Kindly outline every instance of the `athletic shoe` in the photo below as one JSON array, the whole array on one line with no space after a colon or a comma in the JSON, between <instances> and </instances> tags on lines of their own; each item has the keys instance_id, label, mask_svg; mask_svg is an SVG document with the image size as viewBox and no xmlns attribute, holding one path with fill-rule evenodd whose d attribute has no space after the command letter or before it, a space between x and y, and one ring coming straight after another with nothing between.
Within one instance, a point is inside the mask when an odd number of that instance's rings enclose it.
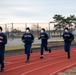
<instances>
[{"instance_id":1,"label":"athletic shoe","mask_svg":"<svg viewBox=\"0 0 76 75\"><path fill-rule=\"evenodd\" d=\"M51 53L51 49L49 49L49 53Z\"/></svg>"},{"instance_id":2,"label":"athletic shoe","mask_svg":"<svg viewBox=\"0 0 76 75\"><path fill-rule=\"evenodd\" d=\"M26 60L25 63L28 63L29 61L30 60Z\"/></svg>"},{"instance_id":3,"label":"athletic shoe","mask_svg":"<svg viewBox=\"0 0 76 75\"><path fill-rule=\"evenodd\" d=\"M70 59L70 57L67 58Z\"/></svg>"},{"instance_id":4,"label":"athletic shoe","mask_svg":"<svg viewBox=\"0 0 76 75\"><path fill-rule=\"evenodd\" d=\"M40 59L43 59L43 57L40 57Z\"/></svg>"},{"instance_id":5,"label":"athletic shoe","mask_svg":"<svg viewBox=\"0 0 76 75\"><path fill-rule=\"evenodd\" d=\"M4 68L0 70L2 71L0 72L4 72Z\"/></svg>"},{"instance_id":6,"label":"athletic shoe","mask_svg":"<svg viewBox=\"0 0 76 75\"><path fill-rule=\"evenodd\" d=\"M43 55L39 58L42 59L44 58Z\"/></svg>"}]
</instances>

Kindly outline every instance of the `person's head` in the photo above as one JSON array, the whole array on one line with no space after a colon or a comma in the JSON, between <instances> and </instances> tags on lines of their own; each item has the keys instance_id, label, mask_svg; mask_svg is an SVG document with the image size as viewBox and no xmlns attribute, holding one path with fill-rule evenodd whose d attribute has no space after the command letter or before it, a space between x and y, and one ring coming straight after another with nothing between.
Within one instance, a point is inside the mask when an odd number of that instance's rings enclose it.
<instances>
[{"instance_id":1,"label":"person's head","mask_svg":"<svg viewBox=\"0 0 76 75\"><path fill-rule=\"evenodd\" d=\"M41 30L41 33L44 33L45 31L45 29L43 27Z\"/></svg>"},{"instance_id":2,"label":"person's head","mask_svg":"<svg viewBox=\"0 0 76 75\"><path fill-rule=\"evenodd\" d=\"M3 30L1 26L0 27L0 34L2 31Z\"/></svg>"},{"instance_id":3,"label":"person's head","mask_svg":"<svg viewBox=\"0 0 76 75\"><path fill-rule=\"evenodd\" d=\"M30 28L28 26L26 29L26 33L30 33Z\"/></svg>"},{"instance_id":4,"label":"person's head","mask_svg":"<svg viewBox=\"0 0 76 75\"><path fill-rule=\"evenodd\" d=\"M65 32L69 32L69 29L67 28L64 29Z\"/></svg>"}]
</instances>

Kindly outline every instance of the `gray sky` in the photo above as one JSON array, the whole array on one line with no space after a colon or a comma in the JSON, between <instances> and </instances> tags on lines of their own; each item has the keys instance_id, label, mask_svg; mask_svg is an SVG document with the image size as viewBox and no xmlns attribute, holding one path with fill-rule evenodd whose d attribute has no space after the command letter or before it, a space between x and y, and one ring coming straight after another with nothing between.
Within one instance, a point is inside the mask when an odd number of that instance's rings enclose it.
<instances>
[{"instance_id":1,"label":"gray sky","mask_svg":"<svg viewBox=\"0 0 76 75\"><path fill-rule=\"evenodd\" d=\"M67 17L67 16L72 15L76 15L76 0L0 0L0 23L12 23L10 22L18 23L33 22L46 22L53 21L53 18L52 17L56 14L60 14Z\"/></svg>"}]
</instances>

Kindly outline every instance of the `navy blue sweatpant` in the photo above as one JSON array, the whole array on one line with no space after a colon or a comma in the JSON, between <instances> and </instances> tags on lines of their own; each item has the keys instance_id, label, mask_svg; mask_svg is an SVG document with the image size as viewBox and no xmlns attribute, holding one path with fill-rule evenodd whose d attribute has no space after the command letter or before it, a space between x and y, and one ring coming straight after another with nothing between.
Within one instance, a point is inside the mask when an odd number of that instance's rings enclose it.
<instances>
[{"instance_id":1,"label":"navy blue sweatpant","mask_svg":"<svg viewBox=\"0 0 76 75\"><path fill-rule=\"evenodd\" d=\"M41 46L41 51L40 52L42 56L45 48L45 51L49 51L48 46L47 48L47 43L42 43Z\"/></svg>"},{"instance_id":2,"label":"navy blue sweatpant","mask_svg":"<svg viewBox=\"0 0 76 75\"><path fill-rule=\"evenodd\" d=\"M4 68L4 54L0 54L0 58L1 70Z\"/></svg>"},{"instance_id":3,"label":"navy blue sweatpant","mask_svg":"<svg viewBox=\"0 0 76 75\"><path fill-rule=\"evenodd\" d=\"M68 58L70 58L70 49L71 43L69 42L65 42L64 46L64 50L68 53Z\"/></svg>"},{"instance_id":4,"label":"navy blue sweatpant","mask_svg":"<svg viewBox=\"0 0 76 75\"><path fill-rule=\"evenodd\" d=\"M27 54L27 60L29 60L30 56L30 52L32 44L25 44L25 54Z\"/></svg>"}]
</instances>

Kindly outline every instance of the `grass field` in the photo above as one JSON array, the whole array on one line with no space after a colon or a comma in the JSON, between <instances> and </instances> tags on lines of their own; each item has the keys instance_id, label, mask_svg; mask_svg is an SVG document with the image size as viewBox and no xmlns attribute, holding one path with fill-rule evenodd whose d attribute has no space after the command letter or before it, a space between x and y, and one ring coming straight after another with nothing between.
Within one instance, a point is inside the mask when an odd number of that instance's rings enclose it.
<instances>
[{"instance_id":1,"label":"grass field","mask_svg":"<svg viewBox=\"0 0 76 75\"><path fill-rule=\"evenodd\" d=\"M6 46L6 50L14 50L23 49L24 47L24 45L17 45L15 46ZM62 41L64 40L61 38L52 38L48 40L49 42ZM35 45L31 46L34 48L40 47L37 45L33 46Z\"/></svg>"},{"instance_id":2,"label":"grass field","mask_svg":"<svg viewBox=\"0 0 76 75\"><path fill-rule=\"evenodd\" d=\"M23 49L24 47L24 45L19 45L17 46L6 46L6 50L14 50ZM40 46L32 46L32 48L36 48Z\"/></svg>"}]
</instances>

